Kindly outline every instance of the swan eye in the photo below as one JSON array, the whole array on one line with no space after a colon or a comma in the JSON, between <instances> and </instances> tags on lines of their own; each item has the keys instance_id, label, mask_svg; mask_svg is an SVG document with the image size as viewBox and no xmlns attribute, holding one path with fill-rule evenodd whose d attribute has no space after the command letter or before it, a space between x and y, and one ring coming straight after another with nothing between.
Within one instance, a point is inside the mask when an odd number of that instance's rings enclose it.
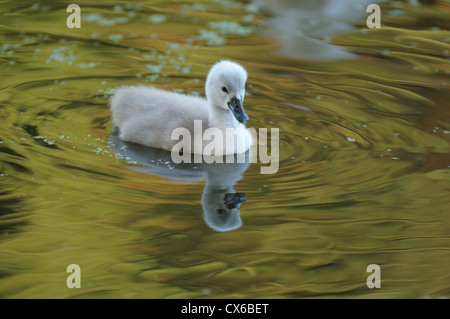
<instances>
[{"instance_id":1,"label":"swan eye","mask_svg":"<svg viewBox=\"0 0 450 319\"><path fill-rule=\"evenodd\" d=\"M222 90L223 92L228 93L228 91L226 87L224 86L223 85Z\"/></svg>"}]
</instances>

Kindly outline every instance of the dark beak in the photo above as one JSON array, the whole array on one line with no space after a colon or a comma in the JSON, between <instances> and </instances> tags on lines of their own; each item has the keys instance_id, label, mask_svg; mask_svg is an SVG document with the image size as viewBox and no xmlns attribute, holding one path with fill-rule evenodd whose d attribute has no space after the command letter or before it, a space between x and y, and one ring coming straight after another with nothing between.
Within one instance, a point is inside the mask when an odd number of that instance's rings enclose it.
<instances>
[{"instance_id":1,"label":"dark beak","mask_svg":"<svg viewBox=\"0 0 450 319\"><path fill-rule=\"evenodd\" d=\"M245 113L243 105L241 100L240 100L235 97L233 97L228 104L229 107L238 122L240 122L244 124L247 123L247 122L249 118L247 114Z\"/></svg>"}]
</instances>

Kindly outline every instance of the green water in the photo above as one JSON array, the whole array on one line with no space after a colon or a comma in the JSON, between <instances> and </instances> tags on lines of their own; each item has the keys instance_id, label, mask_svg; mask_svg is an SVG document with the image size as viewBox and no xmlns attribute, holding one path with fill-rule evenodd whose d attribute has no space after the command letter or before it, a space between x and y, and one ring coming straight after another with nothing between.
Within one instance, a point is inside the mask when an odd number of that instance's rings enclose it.
<instances>
[{"instance_id":1,"label":"green water","mask_svg":"<svg viewBox=\"0 0 450 319\"><path fill-rule=\"evenodd\" d=\"M365 7L361 18L352 21L355 30L326 38L315 37L319 50L307 45L301 32L282 32L283 9L230 1L144 1L133 4L119 0L110 5L79 1L82 17L81 29L67 29L66 1L0 1L0 297L7 298L328 298L447 298L450 294L450 177L449 4L443 1L382 3L382 28L367 30ZM250 117L249 128L280 128L280 156L277 174L260 175L261 163L221 166L175 167L158 151L135 150L113 139L108 100L118 85L146 84L180 92L203 95L204 80L210 66L223 57L244 64L249 74L245 107ZM206 191L205 180L222 177L233 191L246 194L246 201L240 208L241 227L224 233L213 230L204 217L204 199L216 196ZM369 289L366 284L368 264L381 266L381 289ZM66 287L68 264L78 264L81 269L81 289ZM301 50L309 47L318 57L327 52L327 61L314 60ZM143 152L148 167L134 158ZM333 60L341 55L354 55L348 60Z\"/></svg>"}]
</instances>

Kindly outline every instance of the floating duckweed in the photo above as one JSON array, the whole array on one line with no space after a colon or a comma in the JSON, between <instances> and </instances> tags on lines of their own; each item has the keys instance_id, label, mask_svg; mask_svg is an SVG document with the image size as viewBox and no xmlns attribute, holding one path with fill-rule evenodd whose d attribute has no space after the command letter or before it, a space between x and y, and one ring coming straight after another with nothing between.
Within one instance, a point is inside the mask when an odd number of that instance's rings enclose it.
<instances>
[{"instance_id":1,"label":"floating duckweed","mask_svg":"<svg viewBox=\"0 0 450 319\"><path fill-rule=\"evenodd\" d=\"M111 41L115 42L119 41L123 39L123 35L121 34L110 34L110 36L108 37Z\"/></svg>"},{"instance_id":2,"label":"floating duckweed","mask_svg":"<svg viewBox=\"0 0 450 319\"><path fill-rule=\"evenodd\" d=\"M180 8L184 10L199 11L206 11L209 7L207 5L200 3L195 3L191 5L181 5Z\"/></svg>"},{"instance_id":3,"label":"floating duckweed","mask_svg":"<svg viewBox=\"0 0 450 319\"><path fill-rule=\"evenodd\" d=\"M72 65L73 61L79 59L79 58L74 56L74 51L72 50L68 50L69 46L61 46L63 47L55 48L52 53L46 61L46 63L56 62L60 62L61 63L65 62L69 65Z\"/></svg>"},{"instance_id":4,"label":"floating duckweed","mask_svg":"<svg viewBox=\"0 0 450 319\"><path fill-rule=\"evenodd\" d=\"M162 23L166 21L166 16L158 14L155 14L148 17L147 18L147 22L150 22L156 24Z\"/></svg>"},{"instance_id":5,"label":"floating duckweed","mask_svg":"<svg viewBox=\"0 0 450 319\"><path fill-rule=\"evenodd\" d=\"M101 15L97 13L87 13L89 14L84 14L80 17L82 17L83 22L95 22L99 21L103 19L102 15Z\"/></svg>"},{"instance_id":6,"label":"floating duckweed","mask_svg":"<svg viewBox=\"0 0 450 319\"><path fill-rule=\"evenodd\" d=\"M240 25L238 22L230 21L223 21L217 22L213 21L208 23L208 26L214 29L218 29L219 33L224 35L228 34L241 35L248 35L252 34L253 30L253 28L249 26L248 27Z\"/></svg>"},{"instance_id":7,"label":"floating duckweed","mask_svg":"<svg viewBox=\"0 0 450 319\"><path fill-rule=\"evenodd\" d=\"M124 24L128 22L130 20L126 17L115 17L117 18L109 19L103 18L99 21L97 23L98 25L103 26L112 26L116 24Z\"/></svg>"},{"instance_id":8,"label":"floating duckweed","mask_svg":"<svg viewBox=\"0 0 450 319\"><path fill-rule=\"evenodd\" d=\"M201 291L200 291L203 296L211 296L213 292L212 291L210 288L202 288Z\"/></svg>"},{"instance_id":9,"label":"floating duckweed","mask_svg":"<svg viewBox=\"0 0 450 319\"><path fill-rule=\"evenodd\" d=\"M176 43L167 42L166 44L168 48L169 47L171 49L178 50L182 49L182 46L180 44Z\"/></svg>"},{"instance_id":10,"label":"floating duckweed","mask_svg":"<svg viewBox=\"0 0 450 319\"><path fill-rule=\"evenodd\" d=\"M251 3L244 6L245 10L245 11L256 14L257 13L259 12L259 6L255 4Z\"/></svg>"},{"instance_id":11,"label":"floating duckweed","mask_svg":"<svg viewBox=\"0 0 450 319\"><path fill-rule=\"evenodd\" d=\"M91 34L91 38L92 38L94 39L99 37L103 34L100 32L94 32Z\"/></svg>"},{"instance_id":12,"label":"floating duckweed","mask_svg":"<svg viewBox=\"0 0 450 319\"><path fill-rule=\"evenodd\" d=\"M126 3L125 5L125 9L129 10L133 10L137 11L141 10L142 7L140 5L132 3Z\"/></svg>"},{"instance_id":13,"label":"floating duckweed","mask_svg":"<svg viewBox=\"0 0 450 319\"><path fill-rule=\"evenodd\" d=\"M163 66L161 65L152 65L148 64L146 65L145 66L145 67L154 73L160 73L161 70Z\"/></svg>"},{"instance_id":14,"label":"floating duckweed","mask_svg":"<svg viewBox=\"0 0 450 319\"><path fill-rule=\"evenodd\" d=\"M153 82L160 77L158 76L160 75L156 74L154 75L146 75L145 78L148 79Z\"/></svg>"},{"instance_id":15,"label":"floating duckweed","mask_svg":"<svg viewBox=\"0 0 450 319\"><path fill-rule=\"evenodd\" d=\"M109 88L107 89L102 93L104 93L104 97L105 96L113 95L115 91L115 89L113 88Z\"/></svg>"},{"instance_id":16,"label":"floating duckweed","mask_svg":"<svg viewBox=\"0 0 450 319\"><path fill-rule=\"evenodd\" d=\"M189 39L187 40L202 40L206 41L207 45L210 46L220 46L225 44L225 39L217 34L216 32L208 30L201 29L200 31L200 35Z\"/></svg>"},{"instance_id":17,"label":"floating duckweed","mask_svg":"<svg viewBox=\"0 0 450 319\"><path fill-rule=\"evenodd\" d=\"M109 152L100 147L99 147L95 149L92 149L92 151L94 151L97 155L102 154L108 153Z\"/></svg>"},{"instance_id":18,"label":"floating duckweed","mask_svg":"<svg viewBox=\"0 0 450 319\"><path fill-rule=\"evenodd\" d=\"M390 16L402 16L406 15L405 11L398 9L394 9L387 12L389 13L386 13Z\"/></svg>"},{"instance_id":19,"label":"floating duckweed","mask_svg":"<svg viewBox=\"0 0 450 319\"><path fill-rule=\"evenodd\" d=\"M24 38L23 42L26 43L33 43L35 42L35 38L33 37L28 37Z\"/></svg>"}]
</instances>

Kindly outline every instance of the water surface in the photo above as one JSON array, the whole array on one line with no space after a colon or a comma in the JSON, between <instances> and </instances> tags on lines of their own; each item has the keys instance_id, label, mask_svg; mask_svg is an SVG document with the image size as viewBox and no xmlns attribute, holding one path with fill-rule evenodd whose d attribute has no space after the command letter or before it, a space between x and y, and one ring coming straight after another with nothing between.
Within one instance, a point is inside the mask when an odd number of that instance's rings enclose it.
<instances>
[{"instance_id":1,"label":"water surface","mask_svg":"<svg viewBox=\"0 0 450 319\"><path fill-rule=\"evenodd\" d=\"M323 298L441 298L450 296L449 190L450 186L449 35L449 6L443 1L398 1L382 4L382 28L370 30L365 26L366 12L347 19L323 17L319 7L308 8L317 15L308 20L297 20L288 13L308 9L286 1L277 6L230 1L135 2L117 1L112 5L78 1L83 13L81 29L66 28L66 2L58 1L0 2L0 297L7 298ZM260 175L261 162L236 165L173 165L165 153L119 143L113 136L108 101L118 85L147 84L178 92L201 95L209 67L223 57L244 64L249 74L245 107L250 117L248 127L280 128L280 160L277 174ZM207 217L208 208L234 193L246 193L245 204L234 199L234 222L219 231ZM380 290L366 287L368 264L379 264L382 272ZM66 283L68 264L81 266L81 289L68 289ZM330 26L346 28L344 33L330 31ZM283 28L283 21L289 22L290 32Z\"/></svg>"}]
</instances>

